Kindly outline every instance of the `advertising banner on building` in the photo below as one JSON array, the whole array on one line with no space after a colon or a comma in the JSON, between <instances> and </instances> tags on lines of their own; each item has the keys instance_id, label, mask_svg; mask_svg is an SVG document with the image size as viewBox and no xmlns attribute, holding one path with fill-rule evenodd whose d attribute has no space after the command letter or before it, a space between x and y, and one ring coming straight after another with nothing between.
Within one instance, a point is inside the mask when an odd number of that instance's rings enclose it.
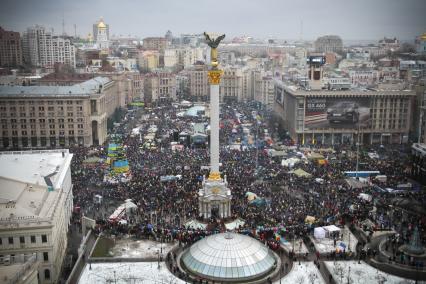
<instances>
[{"instance_id":1,"label":"advertising banner on building","mask_svg":"<svg viewBox=\"0 0 426 284\"><path fill-rule=\"evenodd\" d=\"M366 127L370 117L370 105L369 98L306 98L305 115L305 130L309 129L346 128L356 128L359 126Z\"/></svg>"}]
</instances>

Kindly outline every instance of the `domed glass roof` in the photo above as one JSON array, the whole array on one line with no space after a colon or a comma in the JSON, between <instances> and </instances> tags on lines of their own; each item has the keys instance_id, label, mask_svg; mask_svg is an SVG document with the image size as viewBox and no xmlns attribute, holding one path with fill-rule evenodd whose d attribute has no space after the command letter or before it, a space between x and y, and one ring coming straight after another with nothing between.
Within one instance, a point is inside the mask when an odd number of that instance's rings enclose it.
<instances>
[{"instance_id":1,"label":"domed glass roof","mask_svg":"<svg viewBox=\"0 0 426 284\"><path fill-rule=\"evenodd\" d=\"M183 254L182 259L183 263L188 270L193 273L204 278L223 281L246 280L260 277L273 269L276 262L274 255L265 245L255 239L248 236L232 233L214 234L195 243Z\"/></svg>"}]
</instances>

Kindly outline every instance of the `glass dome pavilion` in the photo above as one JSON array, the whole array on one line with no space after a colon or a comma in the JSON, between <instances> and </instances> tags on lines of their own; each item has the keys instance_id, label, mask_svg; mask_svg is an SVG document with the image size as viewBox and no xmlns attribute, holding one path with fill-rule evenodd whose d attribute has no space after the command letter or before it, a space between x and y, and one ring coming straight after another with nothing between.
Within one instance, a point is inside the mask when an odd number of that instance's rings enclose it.
<instances>
[{"instance_id":1,"label":"glass dome pavilion","mask_svg":"<svg viewBox=\"0 0 426 284\"><path fill-rule=\"evenodd\" d=\"M272 271L276 266L277 261L273 252L266 246L255 239L248 236L234 233L222 233L209 236L193 244L188 250L184 252L181 259L184 266L188 271L200 277L212 280L226 282L233 282L256 279L266 275Z\"/></svg>"}]
</instances>

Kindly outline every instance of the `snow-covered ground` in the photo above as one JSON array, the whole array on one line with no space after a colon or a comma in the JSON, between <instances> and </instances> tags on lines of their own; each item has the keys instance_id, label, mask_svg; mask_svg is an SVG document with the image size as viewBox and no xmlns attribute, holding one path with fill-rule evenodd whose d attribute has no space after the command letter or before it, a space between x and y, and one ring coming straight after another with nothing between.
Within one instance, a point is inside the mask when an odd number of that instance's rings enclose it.
<instances>
[{"instance_id":1,"label":"snow-covered ground","mask_svg":"<svg viewBox=\"0 0 426 284\"><path fill-rule=\"evenodd\" d=\"M153 283L151 284L160 283L167 283L176 284L185 283L185 282L177 278L169 272L164 262L160 262L160 268L158 269L158 262L119 262L115 263L91 263L91 270L87 263L81 275L78 284L96 284L113 283L120 284L133 283L144 284Z\"/></svg>"},{"instance_id":2,"label":"snow-covered ground","mask_svg":"<svg viewBox=\"0 0 426 284\"><path fill-rule=\"evenodd\" d=\"M294 250L295 254L304 254L309 251L308 250L303 241L301 240L303 239L296 239L294 242ZM281 239L281 245L287 252L291 252L293 249L293 241L291 240L286 241L288 240Z\"/></svg>"},{"instance_id":3,"label":"snow-covered ground","mask_svg":"<svg viewBox=\"0 0 426 284\"><path fill-rule=\"evenodd\" d=\"M302 284L324 284L326 283L322 277L319 271L313 262L302 262L299 266L298 262L294 262L291 271L285 277L281 278L281 283ZM274 282L274 284L280 283L280 280Z\"/></svg>"},{"instance_id":4,"label":"snow-covered ground","mask_svg":"<svg viewBox=\"0 0 426 284\"><path fill-rule=\"evenodd\" d=\"M175 243L163 243L157 242L150 240L139 240L135 241L130 239L120 239L116 241L114 246L110 251L111 256L115 257L126 258L157 258L160 251L163 257L170 251L174 244Z\"/></svg>"},{"instance_id":5,"label":"snow-covered ground","mask_svg":"<svg viewBox=\"0 0 426 284\"><path fill-rule=\"evenodd\" d=\"M358 242L357 238L353 235L347 227L345 227L341 230L340 234L344 233L343 234L343 239L339 238L336 243L336 247L335 248L333 239L329 238L317 239L315 237L311 237L311 239L314 244L317 251L321 254L330 253L331 251L335 251L339 246L340 243L343 243L346 247L346 252L353 251L351 252L356 252L356 246Z\"/></svg>"},{"instance_id":6,"label":"snow-covered ground","mask_svg":"<svg viewBox=\"0 0 426 284\"><path fill-rule=\"evenodd\" d=\"M415 283L415 281L402 278L388 274L384 272L380 271L369 265L364 262L360 264L356 261L326 261L325 264L328 269L332 275L336 283L347 284L345 283L357 284L355 283L370 284L384 283L389 284L404 284Z\"/></svg>"}]
</instances>

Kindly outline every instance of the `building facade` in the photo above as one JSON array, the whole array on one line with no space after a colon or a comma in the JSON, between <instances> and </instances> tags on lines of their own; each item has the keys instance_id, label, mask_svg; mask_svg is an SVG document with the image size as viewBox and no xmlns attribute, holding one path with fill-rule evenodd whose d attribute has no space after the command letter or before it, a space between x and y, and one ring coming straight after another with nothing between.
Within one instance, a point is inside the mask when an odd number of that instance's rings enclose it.
<instances>
[{"instance_id":1,"label":"building facade","mask_svg":"<svg viewBox=\"0 0 426 284\"><path fill-rule=\"evenodd\" d=\"M5 67L16 67L22 65L22 51L21 40L19 32L7 31L0 27L0 66Z\"/></svg>"},{"instance_id":2,"label":"building facade","mask_svg":"<svg viewBox=\"0 0 426 284\"><path fill-rule=\"evenodd\" d=\"M53 68L55 63L63 63L75 67L75 48L70 38L65 37L53 36L51 32L47 31L44 27L37 25L29 28L24 32L22 40L23 56L25 63L35 67Z\"/></svg>"},{"instance_id":3,"label":"building facade","mask_svg":"<svg viewBox=\"0 0 426 284\"><path fill-rule=\"evenodd\" d=\"M139 50L137 58L137 64L140 70L144 72L152 71L153 70L159 67L159 64L160 54L158 51L152 50L145 51Z\"/></svg>"},{"instance_id":4,"label":"building facade","mask_svg":"<svg viewBox=\"0 0 426 284\"><path fill-rule=\"evenodd\" d=\"M167 45L167 39L162 37L149 37L143 39L143 49L148 50L152 50L163 51L166 49Z\"/></svg>"},{"instance_id":5,"label":"building facade","mask_svg":"<svg viewBox=\"0 0 426 284\"><path fill-rule=\"evenodd\" d=\"M415 95L414 91L400 90L382 90L360 91L356 90L338 91L331 91L325 90L311 91L301 90L294 86L286 86L280 81L275 81L275 98L274 111L281 119L283 127L288 130L293 140L300 144L323 144L328 145L359 142L367 144L407 143L410 130L412 115L412 106Z\"/></svg>"},{"instance_id":6,"label":"building facade","mask_svg":"<svg viewBox=\"0 0 426 284\"><path fill-rule=\"evenodd\" d=\"M342 40L339 36L333 35L327 35L317 38L317 39L314 44L315 46L315 51L318 52L326 53L331 52L335 52L340 53L343 49L343 44Z\"/></svg>"},{"instance_id":7,"label":"building facade","mask_svg":"<svg viewBox=\"0 0 426 284\"><path fill-rule=\"evenodd\" d=\"M35 148L51 148L77 145L90 146L104 143L107 135L107 119L120 104L119 92L114 81L103 77L97 77L88 81L70 86L0 86L0 114L1 124L0 149Z\"/></svg>"},{"instance_id":8,"label":"building facade","mask_svg":"<svg viewBox=\"0 0 426 284\"><path fill-rule=\"evenodd\" d=\"M377 83L379 79L379 71L373 69L367 68L351 68L349 71L349 76L351 84L352 87L365 86L369 86L373 85Z\"/></svg>"},{"instance_id":9,"label":"building facade","mask_svg":"<svg viewBox=\"0 0 426 284\"><path fill-rule=\"evenodd\" d=\"M167 71L161 70L157 71L144 76L144 101L149 104L154 103L165 101L176 101L176 74Z\"/></svg>"},{"instance_id":10,"label":"building facade","mask_svg":"<svg viewBox=\"0 0 426 284\"><path fill-rule=\"evenodd\" d=\"M8 257L11 263L27 262L35 257L39 263L38 270L39 283L58 283L62 265L66 255L67 243L67 235L73 208L73 198L70 167L72 156L67 149L52 151L1 152L0 157L0 165L2 169L0 176L0 208L0 250L3 257Z\"/></svg>"},{"instance_id":11,"label":"building facade","mask_svg":"<svg viewBox=\"0 0 426 284\"><path fill-rule=\"evenodd\" d=\"M188 87L189 95L193 100L197 101L201 101L205 102L209 100L210 91L208 83L208 67L202 62L198 62L192 67L185 70L188 75Z\"/></svg>"},{"instance_id":12,"label":"building facade","mask_svg":"<svg viewBox=\"0 0 426 284\"><path fill-rule=\"evenodd\" d=\"M227 102L238 102L242 101L242 73L240 68L232 67L223 67L223 73L221 77L220 86L220 100Z\"/></svg>"},{"instance_id":13,"label":"building facade","mask_svg":"<svg viewBox=\"0 0 426 284\"><path fill-rule=\"evenodd\" d=\"M255 85L254 90L254 100L261 103L262 107L268 111L272 111L274 106L274 81L271 75L263 72L256 72L259 74L256 74L254 84Z\"/></svg>"}]
</instances>

